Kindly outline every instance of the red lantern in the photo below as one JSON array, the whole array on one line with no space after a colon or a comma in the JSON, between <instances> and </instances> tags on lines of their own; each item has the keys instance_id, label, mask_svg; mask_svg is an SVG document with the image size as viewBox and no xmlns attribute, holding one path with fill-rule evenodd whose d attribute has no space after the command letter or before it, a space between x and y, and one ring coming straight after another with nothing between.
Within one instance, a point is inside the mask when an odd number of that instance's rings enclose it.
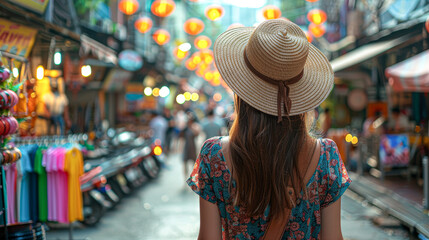
<instances>
[{"instance_id":1,"label":"red lantern","mask_svg":"<svg viewBox=\"0 0 429 240\"><path fill-rule=\"evenodd\" d=\"M309 26L309 30L312 34L313 36L317 38L321 37L325 34L326 30L324 26L322 25L318 25L311 23Z\"/></svg>"},{"instance_id":2,"label":"red lantern","mask_svg":"<svg viewBox=\"0 0 429 240\"><path fill-rule=\"evenodd\" d=\"M188 51L184 51L180 50L177 46L175 49L174 47L173 53L175 57L179 60L182 60L188 56L189 52Z\"/></svg>"},{"instance_id":3,"label":"red lantern","mask_svg":"<svg viewBox=\"0 0 429 240\"><path fill-rule=\"evenodd\" d=\"M429 32L429 16L426 20L425 25L427 32Z\"/></svg>"},{"instance_id":4,"label":"red lantern","mask_svg":"<svg viewBox=\"0 0 429 240\"><path fill-rule=\"evenodd\" d=\"M174 12L176 6L173 0L156 0L152 3L151 8L151 12L155 15L159 17L166 17L170 15Z\"/></svg>"},{"instance_id":5,"label":"red lantern","mask_svg":"<svg viewBox=\"0 0 429 240\"><path fill-rule=\"evenodd\" d=\"M224 14L224 10L222 6L216 5L210 5L212 6L208 6L205 11L205 15L208 19L212 21L216 21L220 19L223 15Z\"/></svg>"},{"instance_id":6,"label":"red lantern","mask_svg":"<svg viewBox=\"0 0 429 240\"><path fill-rule=\"evenodd\" d=\"M194 40L194 44L196 48L201 50L202 49L206 49L210 47L212 43L211 39L209 37L205 36L199 36Z\"/></svg>"},{"instance_id":7,"label":"red lantern","mask_svg":"<svg viewBox=\"0 0 429 240\"><path fill-rule=\"evenodd\" d=\"M127 15L131 15L135 13L138 9L139 8L139 4L137 0L122 0L119 2L119 6L118 6L120 11Z\"/></svg>"},{"instance_id":8,"label":"red lantern","mask_svg":"<svg viewBox=\"0 0 429 240\"><path fill-rule=\"evenodd\" d=\"M153 34L153 38L158 45L164 45L169 42L170 38L170 35L168 31L161 29L158 30L154 32L156 33Z\"/></svg>"},{"instance_id":9,"label":"red lantern","mask_svg":"<svg viewBox=\"0 0 429 240\"><path fill-rule=\"evenodd\" d=\"M199 19L195 18L191 18L186 21L185 22L183 27L185 32L191 35L196 35L200 33L204 30L204 22Z\"/></svg>"},{"instance_id":10,"label":"red lantern","mask_svg":"<svg viewBox=\"0 0 429 240\"><path fill-rule=\"evenodd\" d=\"M323 10L318 9L314 9L310 11L309 11L307 15L308 20L312 23L316 24L317 25L324 23L327 19L327 15L326 14Z\"/></svg>"},{"instance_id":11,"label":"red lantern","mask_svg":"<svg viewBox=\"0 0 429 240\"><path fill-rule=\"evenodd\" d=\"M305 0L308 2L317 2L319 0Z\"/></svg>"},{"instance_id":12,"label":"red lantern","mask_svg":"<svg viewBox=\"0 0 429 240\"><path fill-rule=\"evenodd\" d=\"M276 19L280 17L281 16L281 12L279 8L275 6L271 5L270 5L268 6L267 6L262 9L263 15L266 20L272 19Z\"/></svg>"},{"instance_id":13,"label":"red lantern","mask_svg":"<svg viewBox=\"0 0 429 240\"><path fill-rule=\"evenodd\" d=\"M150 18L146 17L142 17L137 20L134 25L137 30L141 33L145 33L149 31L151 28L153 24L152 20Z\"/></svg>"}]
</instances>

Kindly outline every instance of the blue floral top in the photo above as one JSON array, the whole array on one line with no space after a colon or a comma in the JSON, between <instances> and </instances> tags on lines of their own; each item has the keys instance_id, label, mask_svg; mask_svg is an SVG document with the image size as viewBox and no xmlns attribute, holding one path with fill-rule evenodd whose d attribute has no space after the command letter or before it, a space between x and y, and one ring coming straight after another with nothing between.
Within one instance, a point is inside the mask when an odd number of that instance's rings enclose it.
<instances>
[{"instance_id":1,"label":"blue floral top","mask_svg":"<svg viewBox=\"0 0 429 240\"><path fill-rule=\"evenodd\" d=\"M221 137L216 137L210 139L205 142L198 157L190 177L187 182L191 189L204 199L212 203L216 203L218 207L222 223L222 235L223 239L258 239L263 236L268 224L267 220L269 213L269 206L263 215L254 217L248 217L243 209L234 205L229 192L229 184L232 183L232 191L234 191L235 182L231 179L231 175L221 150ZM309 194L307 199L301 198L297 199L297 206L293 208L291 216L282 239L320 239L321 223L321 209L326 207L340 198L349 186L351 182L343 163L335 142L329 139L321 139L321 152L318 164L316 170L307 185L307 189Z\"/></svg>"}]
</instances>

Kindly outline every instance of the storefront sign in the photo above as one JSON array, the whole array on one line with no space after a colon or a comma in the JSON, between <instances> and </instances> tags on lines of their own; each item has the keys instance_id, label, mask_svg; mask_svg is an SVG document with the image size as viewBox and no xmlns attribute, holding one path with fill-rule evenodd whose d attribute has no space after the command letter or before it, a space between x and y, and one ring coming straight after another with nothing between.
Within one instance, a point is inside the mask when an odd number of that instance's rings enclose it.
<instances>
[{"instance_id":1,"label":"storefront sign","mask_svg":"<svg viewBox=\"0 0 429 240\"><path fill-rule=\"evenodd\" d=\"M30 9L38 13L43 14L49 2L49 0L14 0L12 2L20 5Z\"/></svg>"},{"instance_id":2,"label":"storefront sign","mask_svg":"<svg viewBox=\"0 0 429 240\"><path fill-rule=\"evenodd\" d=\"M135 51L131 50L123 50L119 55L119 65L126 70L130 71L134 71L138 70L142 67L143 63L141 56Z\"/></svg>"},{"instance_id":3,"label":"storefront sign","mask_svg":"<svg viewBox=\"0 0 429 240\"><path fill-rule=\"evenodd\" d=\"M28 57L34 43L37 32L37 30L18 24L8 21L4 19L0 19L0 50L24 57Z\"/></svg>"},{"instance_id":4,"label":"storefront sign","mask_svg":"<svg viewBox=\"0 0 429 240\"><path fill-rule=\"evenodd\" d=\"M389 167L402 166L407 166L409 162L409 147L410 149L408 135L403 134L393 135L391 134L381 135L380 142L380 160L383 166Z\"/></svg>"}]
</instances>

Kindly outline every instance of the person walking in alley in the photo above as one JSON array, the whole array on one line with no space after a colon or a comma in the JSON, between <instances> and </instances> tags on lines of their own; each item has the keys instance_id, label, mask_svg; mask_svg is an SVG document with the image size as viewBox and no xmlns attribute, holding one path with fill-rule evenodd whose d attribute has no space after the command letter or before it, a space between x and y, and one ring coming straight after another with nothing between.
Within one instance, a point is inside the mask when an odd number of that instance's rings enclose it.
<instances>
[{"instance_id":1,"label":"person walking in alley","mask_svg":"<svg viewBox=\"0 0 429 240\"><path fill-rule=\"evenodd\" d=\"M216 136L221 136L222 126L217 120L216 122L214 111L213 109L212 109L208 111L206 119L204 119L201 125L202 125L202 129L205 134L205 138L208 139L209 139Z\"/></svg>"},{"instance_id":2,"label":"person walking in alley","mask_svg":"<svg viewBox=\"0 0 429 240\"><path fill-rule=\"evenodd\" d=\"M196 122L196 117L193 113L189 112L187 114L187 118L188 120L185 129L180 133L184 140L183 155L184 174L185 178L189 173L189 165L195 163L196 156L197 152L196 144L195 142L196 138L200 133L201 129L200 125Z\"/></svg>"},{"instance_id":3,"label":"person walking in alley","mask_svg":"<svg viewBox=\"0 0 429 240\"><path fill-rule=\"evenodd\" d=\"M351 183L335 142L329 139L311 137L310 128L314 120L314 109L327 98L333 87L334 75L328 59L315 47L307 41L305 34L296 24L287 20L267 20L256 27L244 27L227 30L217 38L214 47L215 62L223 79L235 94L234 102L236 116L228 137L218 137L207 140L202 147L190 177L187 182L191 189L200 196L200 224L199 239L333 239L342 239L340 218L341 206L341 197Z\"/></svg>"}]
</instances>

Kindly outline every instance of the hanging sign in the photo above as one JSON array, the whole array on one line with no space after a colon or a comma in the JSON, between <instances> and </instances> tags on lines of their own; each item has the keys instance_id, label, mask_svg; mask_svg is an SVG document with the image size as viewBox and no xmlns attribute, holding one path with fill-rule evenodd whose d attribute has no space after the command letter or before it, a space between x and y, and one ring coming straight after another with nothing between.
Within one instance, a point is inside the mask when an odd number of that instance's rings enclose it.
<instances>
[{"instance_id":1,"label":"hanging sign","mask_svg":"<svg viewBox=\"0 0 429 240\"><path fill-rule=\"evenodd\" d=\"M14 0L13 2L36 12L42 14L44 13L47 6L49 2L49 0Z\"/></svg>"},{"instance_id":2,"label":"hanging sign","mask_svg":"<svg viewBox=\"0 0 429 240\"><path fill-rule=\"evenodd\" d=\"M130 71L134 71L138 70L142 67L143 63L141 56L135 51L131 50L123 50L119 55L119 65L126 70Z\"/></svg>"},{"instance_id":3,"label":"hanging sign","mask_svg":"<svg viewBox=\"0 0 429 240\"><path fill-rule=\"evenodd\" d=\"M0 50L3 51L27 58L29 55L34 44L36 35L37 34L37 30L18 24L8 21L4 19L0 19Z\"/></svg>"}]
</instances>

